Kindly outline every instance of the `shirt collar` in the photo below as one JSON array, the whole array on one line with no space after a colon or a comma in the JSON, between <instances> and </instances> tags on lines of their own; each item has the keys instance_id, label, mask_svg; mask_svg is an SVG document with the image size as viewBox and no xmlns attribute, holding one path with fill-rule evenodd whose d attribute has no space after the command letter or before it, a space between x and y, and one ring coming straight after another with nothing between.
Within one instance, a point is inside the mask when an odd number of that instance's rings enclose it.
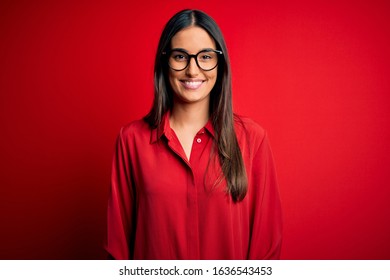
<instances>
[{"instance_id":1,"label":"shirt collar","mask_svg":"<svg viewBox=\"0 0 390 280\"><path fill-rule=\"evenodd\" d=\"M214 139L215 137L215 133L214 128L212 124L211 119L209 119L205 126L205 128L210 134Z\"/></svg>"},{"instance_id":2,"label":"shirt collar","mask_svg":"<svg viewBox=\"0 0 390 280\"><path fill-rule=\"evenodd\" d=\"M169 123L170 111L167 111L164 115L161 122L160 126L156 128L151 130L151 134L150 143L154 143L160 139L164 134L169 141L172 137L172 130ZM210 119L209 119L205 126L204 125L204 129L208 131L212 137L215 137L215 133L214 128Z\"/></svg>"}]
</instances>

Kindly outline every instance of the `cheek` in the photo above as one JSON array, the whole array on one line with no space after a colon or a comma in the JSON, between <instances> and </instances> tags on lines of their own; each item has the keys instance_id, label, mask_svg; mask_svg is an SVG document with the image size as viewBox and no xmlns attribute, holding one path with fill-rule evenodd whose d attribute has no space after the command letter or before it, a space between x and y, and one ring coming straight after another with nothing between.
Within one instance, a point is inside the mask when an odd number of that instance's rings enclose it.
<instances>
[{"instance_id":1,"label":"cheek","mask_svg":"<svg viewBox=\"0 0 390 280\"><path fill-rule=\"evenodd\" d=\"M171 70L169 73L168 79L169 77L169 82L172 89L173 89L177 86L174 86L177 84L178 80L176 76L175 77L175 73L171 73L173 72Z\"/></svg>"},{"instance_id":2,"label":"cheek","mask_svg":"<svg viewBox=\"0 0 390 280\"><path fill-rule=\"evenodd\" d=\"M209 73L208 77L207 77L209 81L213 82L212 83L213 86L216 82L217 78L217 71L215 70L213 70L212 73Z\"/></svg>"}]
</instances>

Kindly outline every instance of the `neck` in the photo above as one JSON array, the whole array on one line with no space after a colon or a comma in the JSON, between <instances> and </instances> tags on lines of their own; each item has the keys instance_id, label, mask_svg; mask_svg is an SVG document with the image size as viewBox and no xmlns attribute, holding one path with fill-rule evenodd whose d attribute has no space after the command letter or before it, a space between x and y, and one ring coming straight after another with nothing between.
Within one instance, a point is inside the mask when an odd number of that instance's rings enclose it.
<instances>
[{"instance_id":1,"label":"neck","mask_svg":"<svg viewBox=\"0 0 390 280\"><path fill-rule=\"evenodd\" d=\"M176 103L173 107L171 112L170 119L170 124L173 129L177 128L184 129L198 130L202 128L208 122L209 118L209 106L204 104L198 104L202 106L197 106L197 104L189 104L185 105Z\"/></svg>"}]
</instances>

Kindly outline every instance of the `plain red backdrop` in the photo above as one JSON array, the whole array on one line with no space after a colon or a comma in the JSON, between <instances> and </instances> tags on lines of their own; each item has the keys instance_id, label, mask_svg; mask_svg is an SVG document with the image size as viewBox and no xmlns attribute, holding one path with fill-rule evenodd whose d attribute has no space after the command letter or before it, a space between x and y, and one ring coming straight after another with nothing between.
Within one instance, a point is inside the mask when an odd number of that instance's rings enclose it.
<instances>
[{"instance_id":1,"label":"plain red backdrop","mask_svg":"<svg viewBox=\"0 0 390 280\"><path fill-rule=\"evenodd\" d=\"M158 40L164 24L178 10L189 7L203 10L215 18L225 35L232 63L235 111L253 118L268 131L277 165L284 211L285 231L282 259L390 259L390 225L389 221L390 175L390 115L389 54L390 32L388 1L207 1L202 0L136 1L2 1L0 5L0 147L1 151L0 204L0 259L104 259L105 220L111 161L115 139L120 127L131 120L142 117L151 107L153 84L153 61Z\"/></svg>"}]
</instances>

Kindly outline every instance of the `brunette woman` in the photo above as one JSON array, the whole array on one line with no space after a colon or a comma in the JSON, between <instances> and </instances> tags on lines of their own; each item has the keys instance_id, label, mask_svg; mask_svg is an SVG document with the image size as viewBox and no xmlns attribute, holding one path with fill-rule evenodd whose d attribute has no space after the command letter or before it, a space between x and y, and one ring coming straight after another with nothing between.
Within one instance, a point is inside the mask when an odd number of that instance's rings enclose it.
<instances>
[{"instance_id":1,"label":"brunette woman","mask_svg":"<svg viewBox=\"0 0 390 280\"><path fill-rule=\"evenodd\" d=\"M223 35L214 20L206 14L197 10L183 10L172 17L163 30L156 54L154 75L155 93L152 109L144 119L131 122L120 130L113 162L111 188L108 211L108 236L106 248L113 259L277 259L280 255L282 231L281 208L273 159L266 132L257 124L250 119L235 115L232 110L232 93L230 63Z\"/></svg>"}]
</instances>

